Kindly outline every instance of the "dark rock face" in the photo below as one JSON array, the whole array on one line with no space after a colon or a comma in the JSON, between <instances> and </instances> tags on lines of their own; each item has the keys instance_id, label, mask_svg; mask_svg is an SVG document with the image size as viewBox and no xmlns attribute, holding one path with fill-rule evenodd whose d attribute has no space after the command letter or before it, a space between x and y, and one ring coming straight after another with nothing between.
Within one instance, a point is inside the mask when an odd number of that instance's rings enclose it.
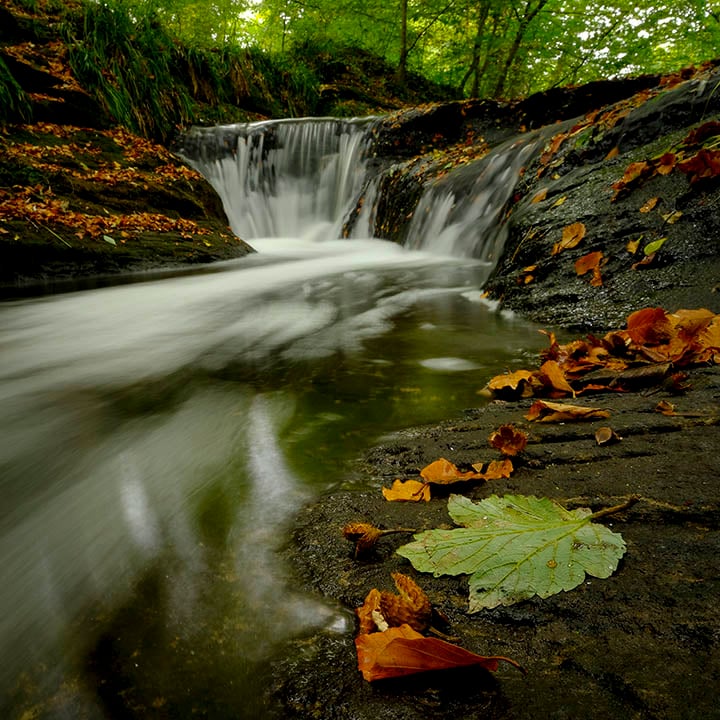
<instances>
[{"instance_id":1,"label":"dark rock face","mask_svg":"<svg viewBox=\"0 0 720 720\"><path fill-rule=\"evenodd\" d=\"M549 161L536 160L527 169L509 217L509 235L504 254L489 284L490 293L510 308L541 322L583 328L606 328L619 325L632 310L649 305L660 305L672 310L682 307L706 307L717 312L720 308L718 285L720 274L720 227L715 221L720 204L720 180L716 176L694 179L676 166L669 174L651 173L617 192L612 185L621 180L630 163L651 163L668 152L675 155L677 162L695 155L703 144L686 141L693 129L719 116L720 96L712 90L720 79L720 69L711 66L703 75L642 100L642 96L623 111L626 115L606 132L599 123L567 138ZM593 286L575 272L574 261L592 251L603 252L602 286ZM577 247L552 255L553 244L561 240L563 228L577 221L584 224L587 234ZM651 263L640 265L645 245L665 237L666 241ZM712 148L719 138L713 133L704 143ZM632 241L640 241L634 254L627 249ZM658 198L650 211L647 202ZM610 106L603 113L618 112ZM539 192L547 193L539 202Z\"/></svg>"}]
</instances>

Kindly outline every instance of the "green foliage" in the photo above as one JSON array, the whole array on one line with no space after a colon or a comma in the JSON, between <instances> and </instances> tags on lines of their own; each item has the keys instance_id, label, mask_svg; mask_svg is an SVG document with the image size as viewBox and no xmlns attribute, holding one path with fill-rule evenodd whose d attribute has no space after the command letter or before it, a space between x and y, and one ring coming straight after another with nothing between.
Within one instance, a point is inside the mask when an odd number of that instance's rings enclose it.
<instances>
[{"instance_id":1,"label":"green foliage","mask_svg":"<svg viewBox=\"0 0 720 720\"><path fill-rule=\"evenodd\" d=\"M152 13L132 14L118 1L114 3L85 3L83 16L79 22L68 21L65 26L71 67L81 83L96 95L107 110L120 124L145 136L164 140L175 126L188 122L192 116L192 102L186 87L175 79L174 67L178 56L178 50L169 35L162 30Z\"/></svg>"},{"instance_id":2,"label":"green foliage","mask_svg":"<svg viewBox=\"0 0 720 720\"><path fill-rule=\"evenodd\" d=\"M419 533L412 542L398 549L398 554L410 560L417 570L442 575L469 574L469 612L476 612L482 609L515 603L537 595L542 598L575 588L584 580L586 574L600 578L607 578L613 573L625 551L625 543L620 535L599 524L592 523L593 516L588 509L567 510L550 499L530 496L492 496L476 504L463 496L452 495L448 502L448 511L453 520L464 527L449 530L437 529Z\"/></svg>"},{"instance_id":3,"label":"green foliage","mask_svg":"<svg viewBox=\"0 0 720 720\"><path fill-rule=\"evenodd\" d=\"M29 101L25 93L15 79L3 59L0 56L0 124L4 124L9 122L28 121L32 118L32 109Z\"/></svg>"}]
</instances>

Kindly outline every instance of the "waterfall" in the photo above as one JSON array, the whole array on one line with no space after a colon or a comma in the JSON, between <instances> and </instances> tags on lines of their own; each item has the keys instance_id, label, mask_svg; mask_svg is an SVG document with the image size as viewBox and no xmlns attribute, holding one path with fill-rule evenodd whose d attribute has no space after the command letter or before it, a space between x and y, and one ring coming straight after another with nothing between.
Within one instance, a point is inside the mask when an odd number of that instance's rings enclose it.
<instances>
[{"instance_id":1,"label":"waterfall","mask_svg":"<svg viewBox=\"0 0 720 720\"><path fill-rule=\"evenodd\" d=\"M376 238L375 219L381 172L395 172L399 169L377 161L369 172L368 161L373 154L373 131L377 118L356 119L312 118L260 122L192 129L184 136L180 154L211 183L221 198L233 231L252 245L253 239L272 238L339 239L351 211L355 212L350 237ZM542 144L538 136L523 136L493 149L485 158L451 170L438 180L428 183L407 225L405 246L433 254L480 259L494 266L500 256L505 238L503 214L523 167Z\"/></svg>"},{"instance_id":2,"label":"waterfall","mask_svg":"<svg viewBox=\"0 0 720 720\"><path fill-rule=\"evenodd\" d=\"M340 236L344 219L359 196L365 177L365 166L370 140L368 129L374 119L347 120L323 118L271 121L206 128L193 128L183 140L182 156L209 181L221 198L232 229L240 237L250 242L255 238L276 237L302 237L310 234L336 238Z\"/></svg>"}]
</instances>

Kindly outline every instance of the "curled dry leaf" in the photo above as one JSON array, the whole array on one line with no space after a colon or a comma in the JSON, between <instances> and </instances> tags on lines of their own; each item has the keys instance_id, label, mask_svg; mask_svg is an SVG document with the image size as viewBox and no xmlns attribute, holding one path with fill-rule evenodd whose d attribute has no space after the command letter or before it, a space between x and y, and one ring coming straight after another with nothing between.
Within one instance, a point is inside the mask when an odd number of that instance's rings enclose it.
<instances>
[{"instance_id":1,"label":"curled dry leaf","mask_svg":"<svg viewBox=\"0 0 720 720\"><path fill-rule=\"evenodd\" d=\"M429 485L425 482L412 479L405 481L396 478L391 488L382 487L382 493L386 500L391 501L408 501L410 502L429 501L431 497L431 491Z\"/></svg>"},{"instance_id":2,"label":"curled dry leaf","mask_svg":"<svg viewBox=\"0 0 720 720\"><path fill-rule=\"evenodd\" d=\"M505 455L513 456L523 451L527 444L528 438L527 434L516 428L511 424L504 424L491 433L489 437L489 442L491 446L499 450Z\"/></svg>"},{"instance_id":3,"label":"curled dry leaf","mask_svg":"<svg viewBox=\"0 0 720 720\"><path fill-rule=\"evenodd\" d=\"M516 399L522 397L528 397L532 396L533 392L530 386L533 376L532 372L525 370L519 370L517 371L496 376L490 380L487 386L494 396L505 399Z\"/></svg>"},{"instance_id":4,"label":"curled dry leaf","mask_svg":"<svg viewBox=\"0 0 720 720\"><path fill-rule=\"evenodd\" d=\"M358 668L368 682L384 679L401 677L424 672L476 666L492 671L496 671L500 662L506 662L523 671L522 667L515 661L501 656L484 657L437 638L426 638L407 625L396 628L391 628L381 633L360 635L355 639L358 661Z\"/></svg>"},{"instance_id":5,"label":"curled dry leaf","mask_svg":"<svg viewBox=\"0 0 720 720\"><path fill-rule=\"evenodd\" d=\"M600 427L595 433L595 438L598 445L601 446L612 444L621 441L622 439L611 427Z\"/></svg>"},{"instance_id":6,"label":"curled dry leaf","mask_svg":"<svg viewBox=\"0 0 720 720\"><path fill-rule=\"evenodd\" d=\"M430 626L432 607L428 597L412 578L404 574L395 572L392 577L399 594L394 594L387 591L380 591L374 588L368 593L362 606L356 610L359 621L359 634L366 634L407 624L415 631L424 631Z\"/></svg>"},{"instance_id":7,"label":"curled dry leaf","mask_svg":"<svg viewBox=\"0 0 720 720\"><path fill-rule=\"evenodd\" d=\"M412 529L404 528L398 528L382 530L369 523L359 522L353 522L345 525L343 529L343 536L355 543L355 550L354 557L357 558L362 556L373 550L379 539L383 536L398 533L409 533L416 532Z\"/></svg>"},{"instance_id":8,"label":"curled dry leaf","mask_svg":"<svg viewBox=\"0 0 720 720\"><path fill-rule=\"evenodd\" d=\"M667 416L672 416L676 415L675 406L668 401L662 400L655 406L655 411Z\"/></svg>"},{"instance_id":9,"label":"curled dry leaf","mask_svg":"<svg viewBox=\"0 0 720 720\"><path fill-rule=\"evenodd\" d=\"M610 417L610 412L604 409L593 408L562 403L557 403L548 401L538 400L531 405L525 418L531 421L544 422L561 422L583 420L591 420Z\"/></svg>"},{"instance_id":10,"label":"curled dry leaf","mask_svg":"<svg viewBox=\"0 0 720 720\"><path fill-rule=\"evenodd\" d=\"M510 477L514 469L512 462L508 457L502 460L494 460L488 463L486 468L483 470L484 463L473 464L473 468L477 471L479 478L486 480L496 480Z\"/></svg>"},{"instance_id":11,"label":"curled dry leaf","mask_svg":"<svg viewBox=\"0 0 720 720\"><path fill-rule=\"evenodd\" d=\"M483 479L480 473L473 471L460 471L458 467L450 461L444 458L440 458L422 469L420 473L421 477L428 483L443 484L449 484L460 481L476 479Z\"/></svg>"}]
</instances>

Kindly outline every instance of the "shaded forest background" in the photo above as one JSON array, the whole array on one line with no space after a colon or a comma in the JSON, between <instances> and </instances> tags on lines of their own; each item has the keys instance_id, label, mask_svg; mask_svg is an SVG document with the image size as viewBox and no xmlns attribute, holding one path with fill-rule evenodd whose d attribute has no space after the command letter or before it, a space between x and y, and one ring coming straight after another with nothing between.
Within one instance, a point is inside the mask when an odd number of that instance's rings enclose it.
<instances>
[{"instance_id":1,"label":"shaded forest background","mask_svg":"<svg viewBox=\"0 0 720 720\"><path fill-rule=\"evenodd\" d=\"M663 5L629 0L603 0L593 4L560 0L422 0L177 0L0 0L0 123L32 121L52 97L29 97L23 77L29 64L63 75L67 88L88 91L113 121L149 138L165 141L187 124L239 121L268 117L316 115L352 116L382 112L422 102L470 97L512 99L557 86L646 73L664 73L712 58L720 42L720 2L681 0ZM35 41L13 44L19 33Z\"/></svg>"}]
</instances>

